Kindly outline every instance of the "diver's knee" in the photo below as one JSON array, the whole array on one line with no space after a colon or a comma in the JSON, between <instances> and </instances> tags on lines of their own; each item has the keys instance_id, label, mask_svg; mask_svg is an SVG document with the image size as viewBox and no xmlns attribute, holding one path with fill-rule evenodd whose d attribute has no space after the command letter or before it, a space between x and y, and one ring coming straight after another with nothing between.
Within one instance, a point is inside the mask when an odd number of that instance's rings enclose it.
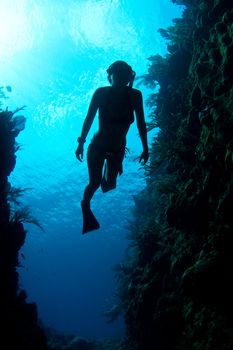
<instances>
[{"instance_id":1,"label":"diver's knee","mask_svg":"<svg viewBox=\"0 0 233 350\"><path fill-rule=\"evenodd\" d=\"M90 182L90 184L89 184L92 189L96 191L100 186L101 182L99 180L98 182L96 181L94 182Z\"/></svg>"},{"instance_id":2,"label":"diver's knee","mask_svg":"<svg viewBox=\"0 0 233 350\"><path fill-rule=\"evenodd\" d=\"M114 179L111 181L106 181L106 180L104 177L101 182L101 188L103 193L104 191L104 193L114 189L116 188L116 179Z\"/></svg>"}]
</instances>

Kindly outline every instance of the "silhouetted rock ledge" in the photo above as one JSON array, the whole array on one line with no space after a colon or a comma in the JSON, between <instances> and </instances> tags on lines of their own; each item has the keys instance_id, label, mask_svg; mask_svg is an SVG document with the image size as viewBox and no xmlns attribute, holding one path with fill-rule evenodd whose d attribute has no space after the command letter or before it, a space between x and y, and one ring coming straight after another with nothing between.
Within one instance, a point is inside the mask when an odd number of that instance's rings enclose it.
<instances>
[{"instance_id":1,"label":"silhouetted rock ledge","mask_svg":"<svg viewBox=\"0 0 233 350\"><path fill-rule=\"evenodd\" d=\"M70 334L62 334L53 329L47 327L46 332L47 337L48 341L48 344L49 350L120 350L121 348L121 342L114 340L96 341L90 341L81 337L74 335Z\"/></svg>"},{"instance_id":2,"label":"silhouetted rock ledge","mask_svg":"<svg viewBox=\"0 0 233 350\"><path fill-rule=\"evenodd\" d=\"M20 131L24 129L25 119L23 116L17 116L13 115L21 109L14 112L0 110L0 248L0 278L1 282L0 291L0 330L1 348L5 350L15 349L32 350L47 350L46 339L44 332L38 323L36 303L26 303L26 292L23 290L19 290L18 281L18 274L16 270L18 263L18 253L25 240L26 232L21 221L24 218L17 212L13 212L11 208L10 198L14 198L18 190L12 188L8 181L8 177L14 169L16 164L16 153L19 148L15 140Z\"/></svg>"}]
</instances>

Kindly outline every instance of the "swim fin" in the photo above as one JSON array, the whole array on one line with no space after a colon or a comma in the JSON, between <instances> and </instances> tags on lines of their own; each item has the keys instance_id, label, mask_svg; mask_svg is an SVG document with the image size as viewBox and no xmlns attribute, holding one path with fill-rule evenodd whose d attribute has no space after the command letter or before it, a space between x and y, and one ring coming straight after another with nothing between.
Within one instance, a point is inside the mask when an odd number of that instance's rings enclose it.
<instances>
[{"instance_id":1,"label":"swim fin","mask_svg":"<svg viewBox=\"0 0 233 350\"><path fill-rule=\"evenodd\" d=\"M82 201L81 200L81 205L83 217L83 228L82 233L84 234L91 231L96 230L100 228L100 225L90 208L90 205L87 204Z\"/></svg>"}]
</instances>

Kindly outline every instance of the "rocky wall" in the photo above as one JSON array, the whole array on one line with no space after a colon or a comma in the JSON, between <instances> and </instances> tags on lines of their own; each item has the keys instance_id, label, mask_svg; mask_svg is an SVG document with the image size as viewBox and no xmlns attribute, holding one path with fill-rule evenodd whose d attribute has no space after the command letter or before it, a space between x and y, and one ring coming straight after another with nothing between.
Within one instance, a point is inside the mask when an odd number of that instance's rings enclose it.
<instances>
[{"instance_id":1,"label":"rocky wall","mask_svg":"<svg viewBox=\"0 0 233 350\"><path fill-rule=\"evenodd\" d=\"M127 328L127 336L124 349L143 350L151 349L164 350L176 349L189 350L229 350L233 348L233 253L233 217L232 213L233 195L233 72L232 68L233 56L233 13L231 1L218 0L206 1L176 1L186 6L182 18L174 20L174 25L166 29L161 29L161 35L167 40L168 52L165 58L158 55L150 57L150 66L144 80L149 86L158 86L160 90L151 95L150 102L152 119L150 127L157 127L159 132L154 140L151 151L151 162L147 170L147 188L135 199L134 220L130 228L131 253L118 272L119 284L118 292L121 297Z\"/></svg>"},{"instance_id":2,"label":"rocky wall","mask_svg":"<svg viewBox=\"0 0 233 350\"><path fill-rule=\"evenodd\" d=\"M20 191L12 187L8 180L9 176L14 169L16 164L16 153L19 148L16 139L19 133L23 129L25 120L24 116L14 116L13 112L6 110L0 110L0 282L0 348L6 350L14 349L33 350L47 350L46 337L43 330L39 325L38 320L36 304L26 302L26 292L19 289L17 267L19 264L18 257L19 251L24 243L26 237L26 233L22 221L26 219L25 214L12 210L10 198L17 200L16 196Z\"/></svg>"}]
</instances>

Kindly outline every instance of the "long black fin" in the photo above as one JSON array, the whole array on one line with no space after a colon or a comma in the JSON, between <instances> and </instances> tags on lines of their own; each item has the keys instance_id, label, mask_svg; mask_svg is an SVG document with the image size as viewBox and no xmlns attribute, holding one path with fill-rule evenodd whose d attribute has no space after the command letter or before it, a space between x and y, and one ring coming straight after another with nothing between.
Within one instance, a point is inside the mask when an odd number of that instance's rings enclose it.
<instances>
[{"instance_id":1,"label":"long black fin","mask_svg":"<svg viewBox=\"0 0 233 350\"><path fill-rule=\"evenodd\" d=\"M90 208L90 206L86 204L82 201L81 204L82 211L83 217L83 227L82 234L84 234L91 231L96 230L100 228L100 225L98 221L95 217L93 213Z\"/></svg>"}]
</instances>

